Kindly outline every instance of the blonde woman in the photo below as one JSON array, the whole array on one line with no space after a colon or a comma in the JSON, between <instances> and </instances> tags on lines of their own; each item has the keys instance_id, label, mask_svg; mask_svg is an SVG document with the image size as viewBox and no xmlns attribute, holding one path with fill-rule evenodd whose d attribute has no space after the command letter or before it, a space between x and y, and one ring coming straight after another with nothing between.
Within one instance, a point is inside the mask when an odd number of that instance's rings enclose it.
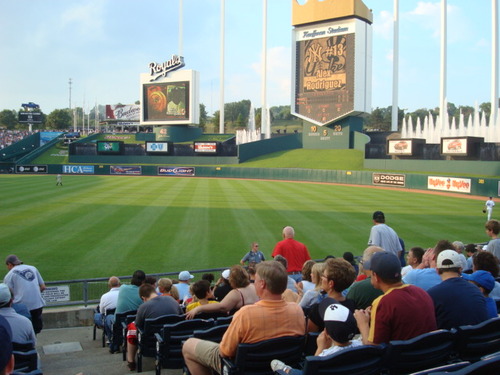
<instances>
[{"instance_id":1,"label":"blonde woman","mask_svg":"<svg viewBox=\"0 0 500 375\"><path fill-rule=\"evenodd\" d=\"M299 301L299 305L304 309L311 307L313 304L317 302L318 297L322 289L321 284L322 282L321 277L323 274L325 267L325 263L316 263L312 266L311 273L311 279L315 286L314 288L306 292Z\"/></svg>"},{"instance_id":2,"label":"blonde woman","mask_svg":"<svg viewBox=\"0 0 500 375\"><path fill-rule=\"evenodd\" d=\"M173 284L172 280L168 278L161 278L158 282L158 289L162 296L172 296L175 300L179 302L179 294L176 287Z\"/></svg>"}]
</instances>

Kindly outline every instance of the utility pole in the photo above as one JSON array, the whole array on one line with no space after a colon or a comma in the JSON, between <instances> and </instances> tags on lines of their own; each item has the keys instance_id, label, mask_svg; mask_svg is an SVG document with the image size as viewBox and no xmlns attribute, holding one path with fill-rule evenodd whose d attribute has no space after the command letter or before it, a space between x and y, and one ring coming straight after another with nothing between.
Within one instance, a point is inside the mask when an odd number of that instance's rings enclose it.
<instances>
[{"instance_id":1,"label":"utility pole","mask_svg":"<svg viewBox=\"0 0 500 375\"><path fill-rule=\"evenodd\" d=\"M72 80L73 79L69 78L69 109L73 108L72 107L71 92L72 94Z\"/></svg>"}]
</instances>

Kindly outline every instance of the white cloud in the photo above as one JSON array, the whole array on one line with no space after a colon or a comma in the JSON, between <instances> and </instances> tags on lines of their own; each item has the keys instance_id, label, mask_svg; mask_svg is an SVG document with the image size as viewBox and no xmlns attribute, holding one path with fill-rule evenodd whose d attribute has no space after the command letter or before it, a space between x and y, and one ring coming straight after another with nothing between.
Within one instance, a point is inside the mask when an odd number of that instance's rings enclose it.
<instances>
[{"instance_id":1,"label":"white cloud","mask_svg":"<svg viewBox=\"0 0 500 375\"><path fill-rule=\"evenodd\" d=\"M100 1L92 1L79 4L69 8L61 14L60 21L62 28L71 28L87 38L94 36L102 36L104 21L104 9L106 5L106 1L98 0Z\"/></svg>"},{"instance_id":2,"label":"white cloud","mask_svg":"<svg viewBox=\"0 0 500 375\"><path fill-rule=\"evenodd\" d=\"M374 34L385 39L393 39L393 32L394 24L393 15L391 12L383 10L379 14L373 24L373 30Z\"/></svg>"}]
</instances>

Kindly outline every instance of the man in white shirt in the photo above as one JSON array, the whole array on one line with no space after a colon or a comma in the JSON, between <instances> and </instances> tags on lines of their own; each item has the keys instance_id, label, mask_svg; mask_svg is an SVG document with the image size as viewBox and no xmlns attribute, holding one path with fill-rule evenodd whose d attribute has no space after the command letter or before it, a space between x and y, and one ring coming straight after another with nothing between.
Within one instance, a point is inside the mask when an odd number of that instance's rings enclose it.
<instances>
[{"instance_id":1,"label":"man in white shirt","mask_svg":"<svg viewBox=\"0 0 500 375\"><path fill-rule=\"evenodd\" d=\"M120 286L120 281L118 277L112 276L108 281L108 287L111 289L106 293L101 296L99 307L99 311L94 314L94 322L98 327L103 328L103 323L105 328L107 337L111 337L111 333L107 328L113 324L104 324L103 319L111 319L112 314L106 315L106 310L116 309L117 302L118 298L118 294Z\"/></svg>"},{"instance_id":2,"label":"man in white shirt","mask_svg":"<svg viewBox=\"0 0 500 375\"><path fill-rule=\"evenodd\" d=\"M485 206L487 214L487 219L488 221L491 220L491 219L493 208L495 205L495 204L492 197L488 197L490 198L485 202Z\"/></svg>"}]
</instances>

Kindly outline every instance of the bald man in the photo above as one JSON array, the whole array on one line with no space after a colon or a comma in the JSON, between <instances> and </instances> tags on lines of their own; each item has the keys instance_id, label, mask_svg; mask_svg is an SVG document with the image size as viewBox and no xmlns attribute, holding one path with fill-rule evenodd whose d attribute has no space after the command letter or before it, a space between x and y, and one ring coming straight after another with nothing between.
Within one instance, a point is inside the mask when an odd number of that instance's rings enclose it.
<instances>
[{"instance_id":1,"label":"bald man","mask_svg":"<svg viewBox=\"0 0 500 375\"><path fill-rule=\"evenodd\" d=\"M94 314L94 322L98 327L103 328L103 320L106 310L115 309L117 304L118 293L120 286L120 281L118 277L114 276L109 278L108 283L109 291L101 296L99 307L99 311ZM106 328L106 334L109 339L111 336L111 332L108 328L113 324L104 324ZM108 319L107 315L104 319ZM111 318L112 314L108 316Z\"/></svg>"}]
</instances>

